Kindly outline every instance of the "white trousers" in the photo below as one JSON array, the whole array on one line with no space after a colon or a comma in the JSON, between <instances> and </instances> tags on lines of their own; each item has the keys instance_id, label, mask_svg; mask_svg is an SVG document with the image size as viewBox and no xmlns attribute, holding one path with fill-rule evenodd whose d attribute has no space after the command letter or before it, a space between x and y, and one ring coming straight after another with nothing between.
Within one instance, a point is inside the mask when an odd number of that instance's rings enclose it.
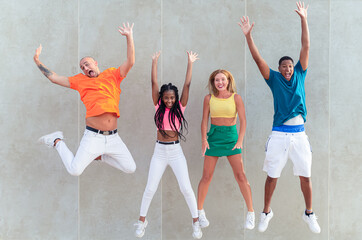
<instances>
[{"instance_id":1,"label":"white trousers","mask_svg":"<svg viewBox=\"0 0 362 240\"><path fill-rule=\"evenodd\" d=\"M177 144L163 145L165 144L156 143L153 156L151 161L150 166L147 184L146 188L144 192L141 205L140 216L146 217L151 202L154 195L157 190L159 183L164 172L168 164L172 169L176 177L181 191L186 201L192 216L192 218L197 218L198 216L196 199L190 182L188 171L187 163L181 147L179 143Z\"/></svg>"},{"instance_id":2,"label":"white trousers","mask_svg":"<svg viewBox=\"0 0 362 240\"><path fill-rule=\"evenodd\" d=\"M75 157L63 141L59 141L56 145L56 148L68 172L72 175L77 176L81 175L84 170L93 160L99 156L101 156L101 161L110 165L127 173L133 173L136 169L136 165L131 154L117 133L112 135L104 135L93 132L86 129Z\"/></svg>"}]
</instances>

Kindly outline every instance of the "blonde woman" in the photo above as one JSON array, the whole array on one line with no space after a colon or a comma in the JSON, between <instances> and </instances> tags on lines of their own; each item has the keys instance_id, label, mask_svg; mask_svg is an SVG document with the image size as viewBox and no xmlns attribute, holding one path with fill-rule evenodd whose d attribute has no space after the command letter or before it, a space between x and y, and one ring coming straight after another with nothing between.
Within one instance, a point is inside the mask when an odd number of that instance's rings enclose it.
<instances>
[{"instance_id":1,"label":"blonde woman","mask_svg":"<svg viewBox=\"0 0 362 240\"><path fill-rule=\"evenodd\" d=\"M204 98L202 124L201 123L202 146L202 153L205 158L204 163L203 174L198 187L198 209L200 225L203 228L209 226L209 221L207 220L203 206L214 171L217 162L219 157L226 156L233 170L234 175L247 206L248 211L244 227L247 229L253 229L255 225L255 216L252 201L251 189L245 174L241 152L246 127L245 108L241 96L236 93L235 81L231 73L226 70L220 69L215 71L210 75L208 85L210 93ZM237 119L237 115L239 115L240 128L238 134L236 125ZM209 118L211 119L211 128L207 134L207 129Z\"/></svg>"}]
</instances>

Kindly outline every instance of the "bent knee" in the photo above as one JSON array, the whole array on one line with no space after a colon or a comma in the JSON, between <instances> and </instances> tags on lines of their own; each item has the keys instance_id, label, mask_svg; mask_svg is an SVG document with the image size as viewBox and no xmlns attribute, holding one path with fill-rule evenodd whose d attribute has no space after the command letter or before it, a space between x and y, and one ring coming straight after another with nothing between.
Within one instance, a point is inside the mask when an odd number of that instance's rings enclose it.
<instances>
[{"instance_id":1,"label":"bent knee","mask_svg":"<svg viewBox=\"0 0 362 240\"><path fill-rule=\"evenodd\" d=\"M203 183L210 184L211 181L213 176L210 174L204 174L201 179L200 181Z\"/></svg>"},{"instance_id":2,"label":"bent knee","mask_svg":"<svg viewBox=\"0 0 362 240\"><path fill-rule=\"evenodd\" d=\"M235 173L235 178L237 182L242 183L248 183L248 181L244 172L236 174Z\"/></svg>"},{"instance_id":3,"label":"bent knee","mask_svg":"<svg viewBox=\"0 0 362 240\"><path fill-rule=\"evenodd\" d=\"M311 182L311 178L307 177L300 176L300 180L301 182L310 183Z\"/></svg>"},{"instance_id":4,"label":"bent knee","mask_svg":"<svg viewBox=\"0 0 362 240\"><path fill-rule=\"evenodd\" d=\"M136 164L134 164L132 165L127 168L123 169L123 170L125 173L129 173L130 174L135 172L136 170Z\"/></svg>"},{"instance_id":5,"label":"bent knee","mask_svg":"<svg viewBox=\"0 0 362 240\"><path fill-rule=\"evenodd\" d=\"M273 183L277 182L278 178L273 178L269 176L268 175L266 181L269 183Z\"/></svg>"},{"instance_id":6,"label":"bent knee","mask_svg":"<svg viewBox=\"0 0 362 240\"><path fill-rule=\"evenodd\" d=\"M134 167L126 170L125 173L129 173L130 174L135 172L136 170L136 166L134 166Z\"/></svg>"},{"instance_id":7,"label":"bent knee","mask_svg":"<svg viewBox=\"0 0 362 240\"><path fill-rule=\"evenodd\" d=\"M80 176L83 172L83 170L77 169L67 169L69 174L73 176L77 176L76 177Z\"/></svg>"}]
</instances>

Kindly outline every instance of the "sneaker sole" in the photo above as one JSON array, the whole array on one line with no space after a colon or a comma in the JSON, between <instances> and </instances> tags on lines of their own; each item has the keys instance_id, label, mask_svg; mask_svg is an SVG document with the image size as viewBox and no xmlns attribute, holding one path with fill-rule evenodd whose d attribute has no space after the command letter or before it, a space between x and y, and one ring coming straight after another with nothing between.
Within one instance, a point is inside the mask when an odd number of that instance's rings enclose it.
<instances>
[{"instance_id":1,"label":"sneaker sole","mask_svg":"<svg viewBox=\"0 0 362 240\"><path fill-rule=\"evenodd\" d=\"M135 233L135 237L140 238L142 238L144 236L146 227L147 227L148 223L147 221L145 224L145 225L144 229L142 233L143 234L137 235Z\"/></svg>"},{"instance_id":2,"label":"sneaker sole","mask_svg":"<svg viewBox=\"0 0 362 240\"><path fill-rule=\"evenodd\" d=\"M144 236L145 232L144 230L143 233L140 235L136 235L135 233L135 237L140 238L142 238Z\"/></svg>"},{"instance_id":3,"label":"sneaker sole","mask_svg":"<svg viewBox=\"0 0 362 240\"><path fill-rule=\"evenodd\" d=\"M50 146L43 140L46 139L48 136L56 133L60 135L62 137L59 139L63 140L64 138L63 133L61 131L57 131L52 133L51 133L43 136L38 139L38 143L45 145L50 148L54 148L55 147L54 145Z\"/></svg>"},{"instance_id":4,"label":"sneaker sole","mask_svg":"<svg viewBox=\"0 0 362 240\"><path fill-rule=\"evenodd\" d=\"M309 225L309 223L304 214L302 217L305 222L307 223L308 227L309 228L311 232L318 234L320 233L320 231L316 231L311 229Z\"/></svg>"},{"instance_id":5,"label":"sneaker sole","mask_svg":"<svg viewBox=\"0 0 362 240\"><path fill-rule=\"evenodd\" d=\"M260 229L259 225L258 227L258 231L261 232L265 232L269 226L269 223L272 218L273 218L273 214L272 216L269 220L265 229Z\"/></svg>"},{"instance_id":6,"label":"sneaker sole","mask_svg":"<svg viewBox=\"0 0 362 240\"><path fill-rule=\"evenodd\" d=\"M192 235L194 239L201 239L203 235L202 232L201 232L200 236L195 236L194 234Z\"/></svg>"},{"instance_id":7,"label":"sneaker sole","mask_svg":"<svg viewBox=\"0 0 362 240\"><path fill-rule=\"evenodd\" d=\"M262 233L266 231L267 229L267 228L263 230L258 227L258 231Z\"/></svg>"},{"instance_id":8,"label":"sneaker sole","mask_svg":"<svg viewBox=\"0 0 362 240\"><path fill-rule=\"evenodd\" d=\"M200 224L201 229L202 228L205 228L209 226L209 222L207 225L202 225Z\"/></svg>"},{"instance_id":9,"label":"sneaker sole","mask_svg":"<svg viewBox=\"0 0 362 240\"><path fill-rule=\"evenodd\" d=\"M251 227L244 226L245 229L251 230L255 228L255 225Z\"/></svg>"}]
</instances>

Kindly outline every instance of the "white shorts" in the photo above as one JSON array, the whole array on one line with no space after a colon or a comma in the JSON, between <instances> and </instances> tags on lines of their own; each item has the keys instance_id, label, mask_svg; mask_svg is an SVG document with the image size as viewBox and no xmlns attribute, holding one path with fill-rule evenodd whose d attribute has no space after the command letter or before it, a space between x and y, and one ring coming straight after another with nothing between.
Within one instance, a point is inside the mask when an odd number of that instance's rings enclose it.
<instances>
[{"instance_id":1,"label":"white shorts","mask_svg":"<svg viewBox=\"0 0 362 240\"><path fill-rule=\"evenodd\" d=\"M272 131L272 133L269 137L266 143L265 148L266 155L263 170L267 173L269 177L274 178L279 178L283 169L287 162L288 158L292 159L293 165L293 171L295 176L311 177L312 151L311 146L309 142L308 137L304 132L290 133L284 132Z\"/></svg>"}]
</instances>

